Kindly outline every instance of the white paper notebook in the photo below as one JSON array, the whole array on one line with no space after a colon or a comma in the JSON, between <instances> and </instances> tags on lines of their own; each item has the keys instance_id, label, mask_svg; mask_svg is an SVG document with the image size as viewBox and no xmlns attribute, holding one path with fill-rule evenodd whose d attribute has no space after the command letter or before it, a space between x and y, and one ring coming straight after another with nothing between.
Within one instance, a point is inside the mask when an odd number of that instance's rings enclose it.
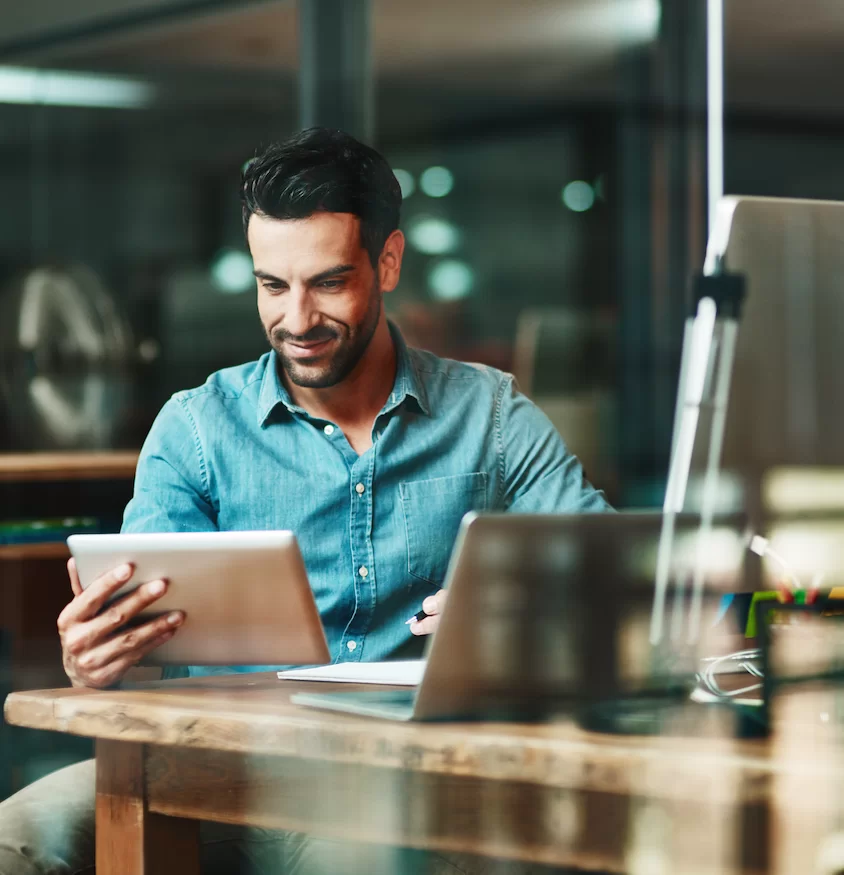
<instances>
[{"instance_id":1,"label":"white paper notebook","mask_svg":"<svg viewBox=\"0 0 844 875\"><path fill-rule=\"evenodd\" d=\"M317 681L340 683L352 683L415 686L421 682L426 660L408 660L361 663L349 662L303 669L284 670L276 673L280 680Z\"/></svg>"}]
</instances>

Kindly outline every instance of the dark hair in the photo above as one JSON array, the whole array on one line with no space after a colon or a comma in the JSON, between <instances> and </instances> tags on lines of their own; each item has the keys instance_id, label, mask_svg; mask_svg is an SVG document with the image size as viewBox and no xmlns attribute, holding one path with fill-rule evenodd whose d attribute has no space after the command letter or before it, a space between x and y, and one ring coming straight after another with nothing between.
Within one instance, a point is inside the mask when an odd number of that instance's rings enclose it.
<instances>
[{"instance_id":1,"label":"dark hair","mask_svg":"<svg viewBox=\"0 0 844 875\"><path fill-rule=\"evenodd\" d=\"M242 174L241 194L244 234L252 214L279 219L302 219L321 211L354 214L361 220L361 242L375 267L388 236L398 227L402 197L400 186L389 165L381 154L342 131L322 128L309 128L282 142L271 144L245 165Z\"/></svg>"}]
</instances>

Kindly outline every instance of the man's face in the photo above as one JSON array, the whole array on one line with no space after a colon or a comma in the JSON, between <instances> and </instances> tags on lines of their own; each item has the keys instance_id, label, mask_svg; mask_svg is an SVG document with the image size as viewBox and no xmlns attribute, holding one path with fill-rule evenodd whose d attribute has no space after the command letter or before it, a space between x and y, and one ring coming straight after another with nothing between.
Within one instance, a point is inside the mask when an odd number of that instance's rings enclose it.
<instances>
[{"instance_id":1,"label":"man's face","mask_svg":"<svg viewBox=\"0 0 844 875\"><path fill-rule=\"evenodd\" d=\"M253 215L248 224L248 237L258 288L258 311L269 342L278 355L288 378L295 385L312 388L326 388L337 384L350 374L362 357L378 326L381 310L381 286L378 272L371 265L368 254L361 244L359 219L351 214L318 212L304 220L281 220Z\"/></svg>"}]
</instances>

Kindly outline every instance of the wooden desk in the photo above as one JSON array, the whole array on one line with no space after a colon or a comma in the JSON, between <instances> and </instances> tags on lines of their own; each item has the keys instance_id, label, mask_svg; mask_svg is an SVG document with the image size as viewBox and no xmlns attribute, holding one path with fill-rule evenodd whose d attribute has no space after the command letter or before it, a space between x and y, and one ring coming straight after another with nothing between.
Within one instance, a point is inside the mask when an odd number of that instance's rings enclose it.
<instances>
[{"instance_id":1,"label":"wooden desk","mask_svg":"<svg viewBox=\"0 0 844 875\"><path fill-rule=\"evenodd\" d=\"M144 684L131 691L101 692L69 689L15 693L5 703L8 722L97 738L97 875L131 875L198 872L197 821L203 819L302 831L348 839L470 852L619 873L810 873L844 810L844 758L818 754L830 741L804 729L766 741L664 737L638 738L591 734L565 723L528 726L504 724L407 725L308 710L289 703L291 691L327 687L278 681L270 674ZM702 728L714 712L703 708L696 719Z\"/></svg>"},{"instance_id":2,"label":"wooden desk","mask_svg":"<svg viewBox=\"0 0 844 875\"><path fill-rule=\"evenodd\" d=\"M0 481L32 481L39 480L60 481L64 480L129 479L134 477L138 456L138 451L112 451L80 452L29 453L10 453L0 454Z\"/></svg>"},{"instance_id":3,"label":"wooden desk","mask_svg":"<svg viewBox=\"0 0 844 875\"><path fill-rule=\"evenodd\" d=\"M0 545L0 561L23 561L33 559L61 559L66 561L71 557L65 541L52 541L50 542L39 542L16 544L8 544Z\"/></svg>"}]
</instances>

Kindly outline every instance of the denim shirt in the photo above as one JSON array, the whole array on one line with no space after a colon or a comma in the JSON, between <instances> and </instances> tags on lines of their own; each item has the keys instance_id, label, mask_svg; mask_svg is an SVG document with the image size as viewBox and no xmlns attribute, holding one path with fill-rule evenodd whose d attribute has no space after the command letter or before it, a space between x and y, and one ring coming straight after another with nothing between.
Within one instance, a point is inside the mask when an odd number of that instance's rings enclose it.
<instances>
[{"instance_id":1,"label":"denim shirt","mask_svg":"<svg viewBox=\"0 0 844 875\"><path fill-rule=\"evenodd\" d=\"M443 359L424 351L407 347L396 328L390 325L398 359L394 388L374 423L371 448L358 456L336 424L313 417L294 403L279 376L276 354L270 351L256 362L215 372L201 387L175 394L162 408L142 448L137 469L134 494L124 513L123 533L233 530L292 530L297 537L334 661L366 661L420 657L425 640L410 634L405 622L441 586L461 519L468 511L571 512L608 510L603 494L590 485L548 418L516 386L512 376L491 368ZM263 670L268 666L244 667L190 667L190 675ZM166 677L183 675L185 671L167 670Z\"/></svg>"}]
</instances>

